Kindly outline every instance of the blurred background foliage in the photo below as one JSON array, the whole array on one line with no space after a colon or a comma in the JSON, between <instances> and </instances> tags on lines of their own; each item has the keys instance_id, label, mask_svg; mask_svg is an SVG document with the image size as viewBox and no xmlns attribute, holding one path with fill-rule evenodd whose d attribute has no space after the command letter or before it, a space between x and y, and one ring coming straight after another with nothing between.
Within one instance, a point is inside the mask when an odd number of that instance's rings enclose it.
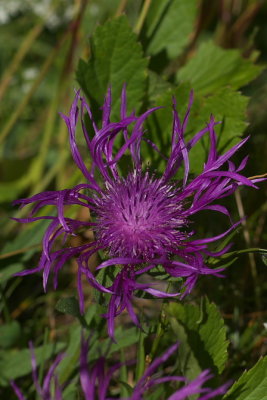
<instances>
[{"instance_id":1,"label":"blurred background foliage","mask_svg":"<svg viewBox=\"0 0 267 400\"><path fill-rule=\"evenodd\" d=\"M71 296L75 293L75 262L63 270L59 291L43 294L41 277L13 278L15 272L36 266L41 248L41 239L46 226L45 222L21 226L9 217L24 217L28 210L15 210L10 203L17 198L29 196L44 190L56 190L70 187L83 179L71 159L66 128L58 113L69 109L76 88L82 87L92 106L97 119L100 115L99 109L108 85L112 85L114 105L113 118L117 117L119 108L118 98L123 82L127 81L129 109L143 110L152 105L167 106L148 120L147 128L162 152L168 154L171 124L171 95L175 94L181 114L185 112L190 88L195 90L195 98L188 130L188 136L205 124L211 112L224 123L217 130L221 152L236 143L242 135L251 135L250 141L237 157L239 161L249 152L250 162L245 175L250 176L267 173L267 73L265 68L267 55L267 3L260 0L168 0L164 1L118 0L0 0L0 102L0 172L1 232L2 250L0 258L1 321L0 334L0 370L5 369L5 374L0 373L1 398L12 398L7 379L25 376L30 372L27 345L32 337L39 348L41 365L54 353L65 347L71 323L70 345L77 362L77 324L71 311L64 315L54 309L59 298ZM191 297L193 303L198 304L200 295L206 295L217 304L225 320L231 350L224 378L239 376L242 370L251 366L266 352L267 292L266 269L267 261L261 254L238 255L224 279L206 278L201 281ZM259 191L243 189L227 202L236 220L244 215L249 216L234 237L235 249L266 248L267 188L263 182ZM199 220L200 234L210 235L219 232L230 223L224 219L207 219L204 214ZM204 141L191 158L192 172L199 172L204 161L208 143ZM133 328L128 327L129 336L123 336L116 350L137 342L139 338ZM144 150L144 158L160 171L164 167L147 146ZM105 335L105 327L101 318L92 315L96 308L85 317ZM136 307L141 309L145 316L150 314L144 305L137 302ZM92 297L91 288L86 288L88 303ZM74 374L63 368L64 379ZM30 378L22 382L25 387L29 387ZM173 308L170 313L172 319L176 312ZM85 241L86 236L74 240ZM86 150L81 140L81 151Z\"/></svg>"}]
</instances>

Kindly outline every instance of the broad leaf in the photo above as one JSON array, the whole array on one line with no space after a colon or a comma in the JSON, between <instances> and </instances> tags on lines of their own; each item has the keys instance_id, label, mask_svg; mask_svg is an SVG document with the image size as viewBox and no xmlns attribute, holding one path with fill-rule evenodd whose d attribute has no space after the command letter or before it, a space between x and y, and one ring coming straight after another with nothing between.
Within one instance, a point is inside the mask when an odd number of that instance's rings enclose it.
<instances>
[{"instance_id":1,"label":"broad leaf","mask_svg":"<svg viewBox=\"0 0 267 400\"><path fill-rule=\"evenodd\" d=\"M145 87L147 59L144 58L141 46L138 42L136 36L132 31L127 20L124 16L109 21L96 29L91 41L91 57L88 62L81 60L78 67L77 74L77 79L82 88L91 101L96 103L97 107L101 106L109 85L112 89L112 96L113 100L112 111L113 116L118 117L120 106L120 96L123 84L126 83L127 87L128 110L131 111L140 107L142 99L144 95Z\"/></svg>"},{"instance_id":2,"label":"broad leaf","mask_svg":"<svg viewBox=\"0 0 267 400\"><path fill-rule=\"evenodd\" d=\"M0 326L0 336L1 340L0 343L0 347L5 348L9 348L16 344L19 340L21 336L21 328L18 322L14 320L14 321L11 322Z\"/></svg>"},{"instance_id":3,"label":"broad leaf","mask_svg":"<svg viewBox=\"0 0 267 400\"><path fill-rule=\"evenodd\" d=\"M64 298L59 299L59 300L56 305L56 310L62 313L71 315L77 318L80 318L81 316L79 306L79 304L77 300L74 296L70 297Z\"/></svg>"},{"instance_id":4,"label":"broad leaf","mask_svg":"<svg viewBox=\"0 0 267 400\"><path fill-rule=\"evenodd\" d=\"M205 127L212 113L217 121L223 122L215 128L218 138L218 148L219 152L223 152L239 141L242 134L247 125L245 120L248 98L229 88L222 88L209 96L199 93L199 91L194 91L194 100L185 134L186 140L189 140L192 136ZM169 156L170 152L172 124L172 96L175 96L177 103L177 108L181 121L186 111L190 89L189 83L184 83L175 88L170 88L165 91L158 97L154 96L152 105L158 105L164 107L151 115L147 122L148 130L147 137L154 142L165 156ZM190 150L190 169L191 173L199 173L202 169L207 157L209 149L209 136L208 133ZM166 162L160 158L157 153L148 146L144 147L143 154L147 160L157 161L157 170L162 171Z\"/></svg>"},{"instance_id":5,"label":"broad leaf","mask_svg":"<svg viewBox=\"0 0 267 400\"><path fill-rule=\"evenodd\" d=\"M256 365L248 371L244 372L237 382L232 386L228 392L223 398L223 400L267 400L267 357L263 357L265 358L260 359Z\"/></svg>"},{"instance_id":6,"label":"broad leaf","mask_svg":"<svg viewBox=\"0 0 267 400\"><path fill-rule=\"evenodd\" d=\"M28 225L27 228L22 230L13 241L7 242L2 250L2 254L11 253L25 248L25 250L28 248L32 256L32 252L37 251L39 252L40 250L37 245L41 242L43 236L50 222L51 221L43 220L42 221L33 223ZM28 258L25 252L24 260L26 261Z\"/></svg>"},{"instance_id":7,"label":"broad leaf","mask_svg":"<svg viewBox=\"0 0 267 400\"><path fill-rule=\"evenodd\" d=\"M177 76L177 82L189 81L194 89L199 91L202 93L212 93L216 90L224 86L231 87L235 89L242 87L257 77L261 71L262 67L254 65L252 61L243 58L238 50L226 50L216 46L212 41L202 42L196 53L188 62L185 66L178 71Z\"/></svg>"},{"instance_id":8,"label":"broad leaf","mask_svg":"<svg viewBox=\"0 0 267 400\"><path fill-rule=\"evenodd\" d=\"M0 368L0 380L2 385L8 384L9 381L26 375L32 371L31 360L31 354L29 349L24 349L20 350L12 350L1 353ZM38 365L45 360L49 359L55 354L62 350L64 347L64 343L59 343L55 344L49 344L39 347L35 348L35 354Z\"/></svg>"},{"instance_id":9,"label":"broad leaf","mask_svg":"<svg viewBox=\"0 0 267 400\"><path fill-rule=\"evenodd\" d=\"M175 58L180 54L188 43L194 27L197 11L197 0L188 0L186 1L182 0L164 1L156 0L151 8L147 18L147 35L150 40L147 51L148 53L153 55L158 53L162 50L165 50L170 58Z\"/></svg>"},{"instance_id":10,"label":"broad leaf","mask_svg":"<svg viewBox=\"0 0 267 400\"><path fill-rule=\"evenodd\" d=\"M189 304L183 305L180 303L171 303L166 310L170 317L170 321L174 331L177 335L177 339L181 341L180 352L180 363L182 371L184 371L187 377L191 379L195 378L200 371L207 368L211 369L217 374L223 371L227 358L227 352L228 342L226 339L226 328L223 320L215 304L209 302L207 298L204 298L200 307Z\"/></svg>"},{"instance_id":11,"label":"broad leaf","mask_svg":"<svg viewBox=\"0 0 267 400\"><path fill-rule=\"evenodd\" d=\"M212 113L217 121L222 123L215 128L218 138L217 148L220 154L225 151L241 140L242 134L247 126L246 119L246 111L248 102L248 98L229 88L222 88L209 96L204 96L197 92L196 91L195 99L188 125L188 138L206 126ZM191 171L196 172L200 172L207 157L210 143L208 134L206 134L201 141L191 150L190 155Z\"/></svg>"},{"instance_id":12,"label":"broad leaf","mask_svg":"<svg viewBox=\"0 0 267 400\"><path fill-rule=\"evenodd\" d=\"M19 263L13 263L15 264L11 264L3 268L1 268L0 273L0 280L2 285L10 279L14 277L14 273L15 274L23 270L23 264Z\"/></svg>"}]
</instances>

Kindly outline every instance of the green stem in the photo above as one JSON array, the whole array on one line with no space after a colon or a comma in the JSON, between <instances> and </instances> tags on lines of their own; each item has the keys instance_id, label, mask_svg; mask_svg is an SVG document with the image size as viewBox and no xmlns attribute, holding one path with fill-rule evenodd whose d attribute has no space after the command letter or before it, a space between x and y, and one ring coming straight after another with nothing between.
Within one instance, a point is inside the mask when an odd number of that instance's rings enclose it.
<instances>
[{"instance_id":1,"label":"green stem","mask_svg":"<svg viewBox=\"0 0 267 400\"><path fill-rule=\"evenodd\" d=\"M3 312L5 319L7 323L10 323L12 320L7 303L5 294L4 293L3 287L0 284L0 292L3 305Z\"/></svg>"},{"instance_id":2,"label":"green stem","mask_svg":"<svg viewBox=\"0 0 267 400\"><path fill-rule=\"evenodd\" d=\"M128 0L121 0L115 14L115 17L117 17L121 15L124 11L125 7L126 7L127 3Z\"/></svg>"},{"instance_id":3,"label":"green stem","mask_svg":"<svg viewBox=\"0 0 267 400\"><path fill-rule=\"evenodd\" d=\"M35 160L34 167L32 170L33 175L32 178L34 183L39 181L42 179L43 173L48 151L49 151L50 143L57 115L59 97L59 93L57 92L52 100L49 110L47 121L44 132L42 140L40 147L39 153ZM35 189L31 191L35 193Z\"/></svg>"},{"instance_id":4,"label":"green stem","mask_svg":"<svg viewBox=\"0 0 267 400\"><path fill-rule=\"evenodd\" d=\"M46 347L48 343L48 339L49 335L48 329L49 328L45 327L44 336L44 344L42 352L42 358L40 363L39 374L39 382L41 386L42 384L44 373L44 365L45 359Z\"/></svg>"},{"instance_id":5,"label":"green stem","mask_svg":"<svg viewBox=\"0 0 267 400\"><path fill-rule=\"evenodd\" d=\"M6 137L10 132L14 126L18 119L24 111L30 100L43 80L54 61L56 56L58 55L59 50L63 44L66 40L69 34L69 31L66 31L61 39L55 47L47 58L39 74L34 81L28 93L27 93L19 104L14 112L9 119L4 127L0 136L0 145Z\"/></svg>"},{"instance_id":6,"label":"green stem","mask_svg":"<svg viewBox=\"0 0 267 400\"><path fill-rule=\"evenodd\" d=\"M2 79L0 83L0 100L2 99L11 81L13 76L19 67L20 67L21 63L34 42L43 30L44 24L43 22L39 23L31 29L20 46L18 50L10 63L6 68Z\"/></svg>"},{"instance_id":7,"label":"green stem","mask_svg":"<svg viewBox=\"0 0 267 400\"><path fill-rule=\"evenodd\" d=\"M157 328L155 339L154 339L150 355L150 359L153 360L157 352L158 347L165 330L164 328L166 321L166 314L164 309L164 305L163 303L161 311L160 318Z\"/></svg>"},{"instance_id":8,"label":"green stem","mask_svg":"<svg viewBox=\"0 0 267 400\"><path fill-rule=\"evenodd\" d=\"M146 17L151 4L152 0L145 0L140 14L138 20L134 29L134 32L137 34L139 34L141 31Z\"/></svg>"},{"instance_id":9,"label":"green stem","mask_svg":"<svg viewBox=\"0 0 267 400\"><path fill-rule=\"evenodd\" d=\"M121 349L120 354L120 360L122 365L120 369L120 378L121 382L126 383L127 383L127 370L126 363L125 354L123 349ZM121 383L120 392L120 397L123 398L127 398L129 395L127 388L122 384Z\"/></svg>"},{"instance_id":10,"label":"green stem","mask_svg":"<svg viewBox=\"0 0 267 400\"><path fill-rule=\"evenodd\" d=\"M136 370L136 375L135 373L136 381L137 381L143 376L145 368L145 357L144 340L146 335L140 329L139 334L139 339L137 355Z\"/></svg>"}]
</instances>

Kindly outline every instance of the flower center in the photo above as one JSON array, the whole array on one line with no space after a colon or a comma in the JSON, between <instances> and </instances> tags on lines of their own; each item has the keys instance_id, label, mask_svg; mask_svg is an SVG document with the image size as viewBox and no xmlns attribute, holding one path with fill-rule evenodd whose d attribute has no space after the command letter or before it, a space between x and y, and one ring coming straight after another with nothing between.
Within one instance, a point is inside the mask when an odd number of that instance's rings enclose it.
<instances>
[{"instance_id":1,"label":"flower center","mask_svg":"<svg viewBox=\"0 0 267 400\"><path fill-rule=\"evenodd\" d=\"M186 235L178 230L186 223L185 219L182 215L182 204L177 199L177 190L170 185L164 184L161 179L152 179L147 172L144 176L135 172L128 175L126 179L120 180L111 185L108 185L101 198L96 199L97 211L97 223L96 234L98 239L110 252L111 256L141 258L145 261L169 252L179 245Z\"/></svg>"}]
</instances>

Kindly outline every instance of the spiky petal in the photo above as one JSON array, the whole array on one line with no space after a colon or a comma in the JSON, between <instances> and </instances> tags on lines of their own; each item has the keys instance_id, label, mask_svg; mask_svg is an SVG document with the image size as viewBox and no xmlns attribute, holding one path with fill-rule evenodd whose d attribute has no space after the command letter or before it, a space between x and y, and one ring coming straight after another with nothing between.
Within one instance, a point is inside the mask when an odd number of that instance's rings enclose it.
<instances>
[{"instance_id":1,"label":"spiky petal","mask_svg":"<svg viewBox=\"0 0 267 400\"><path fill-rule=\"evenodd\" d=\"M213 254L209 249L209 244L221 239L237 227L240 221L232 225L229 211L218 201L234 193L238 186L243 185L255 188L256 179L249 179L241 174L247 162L247 157L236 167L230 158L240 149L249 138L245 138L222 155L218 155L215 129L216 123L212 115L206 127L194 135L189 141L184 138L194 95L191 91L188 107L184 119L180 118L176 109L176 100L173 98L173 128L170 140L170 153L166 160L166 166L161 176L143 166L141 151L141 145L144 140L151 145L154 150L160 153L160 149L145 135L143 125L147 118L160 107L154 107L137 117L134 113L127 115L126 104L126 89L124 85L121 100L121 117L119 122L112 122L110 117L111 107L111 91L109 90L103 106L102 127L97 127L90 108L85 99L77 92L69 113L62 116L68 128L71 151L74 161L83 174L86 181L71 189L44 192L27 199L18 200L14 203L23 206L33 203L35 204L29 218L19 220L25 223L44 219L51 220L43 239L43 250L39 264L35 269L23 271L20 275L42 271L45 291L50 273L54 272L54 287L57 288L59 271L70 258L75 257L78 262L78 289L81 311L84 310L82 283L83 273L94 288L105 293L109 293L111 297L106 317L109 322L109 334L113 336L114 317L127 309L134 323L139 324L132 307L132 298L137 290L145 290L158 298L165 295L154 288L154 281L142 288L136 280L141 273L147 273L158 265L162 265L168 275L184 279L184 284L179 293L182 297L191 292L200 275L208 275L221 276L220 270L210 268L206 263L207 256L219 257L228 250L229 246ZM204 210L221 213L229 217L231 224L229 229L214 237L194 238L198 228L194 223L194 215ZM111 287L105 287L100 284L90 270L89 261L90 257L99 250L103 250L109 257L96 269L121 265L121 273L116 275ZM201 173L191 179L190 174L190 151L204 135L209 135L210 149L206 162ZM64 245L71 235L75 235L81 228L90 229L94 240L77 247L63 245L59 250L54 250L55 243L61 235ZM80 153L76 139L76 128L80 117L83 131L92 167L88 168ZM91 219L86 222L68 218L65 213L65 207L73 205L84 207L90 211ZM38 211L46 205L54 206L57 212L56 216L35 216ZM131 155L132 163L125 174L121 174L121 161L126 152ZM94 136L88 134L84 117L85 111L91 120ZM184 165L184 180L177 179L176 175L182 164Z\"/></svg>"}]
</instances>

